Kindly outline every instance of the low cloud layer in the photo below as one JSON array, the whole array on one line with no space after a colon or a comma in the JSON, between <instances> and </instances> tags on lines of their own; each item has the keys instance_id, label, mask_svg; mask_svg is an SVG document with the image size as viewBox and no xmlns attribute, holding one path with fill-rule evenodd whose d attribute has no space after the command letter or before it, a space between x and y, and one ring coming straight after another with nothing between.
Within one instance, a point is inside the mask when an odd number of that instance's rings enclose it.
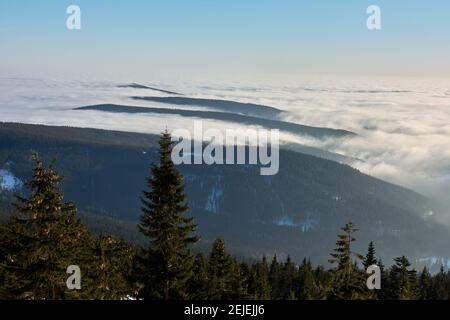
<instances>
[{"instance_id":1,"label":"low cloud layer","mask_svg":"<svg viewBox=\"0 0 450 320\"><path fill-rule=\"evenodd\" d=\"M302 139L302 143L363 160L352 165L364 172L391 182L411 188L448 204L450 189L450 81L441 79L344 79L328 78L326 79L306 80L271 88L262 86L260 90L228 90L228 98L267 104L290 112L283 119L308 125L345 129L357 133L359 137L342 140L328 140L322 141ZM254 100L250 99L252 95L258 97Z\"/></svg>"},{"instance_id":2,"label":"low cloud layer","mask_svg":"<svg viewBox=\"0 0 450 320\"><path fill-rule=\"evenodd\" d=\"M356 138L319 140L285 134L280 136L283 141L296 142L361 159L352 165L366 173L408 187L448 204L450 189L450 81L439 79L343 79L329 77L300 79L274 83L249 81L223 84L215 82L195 83L177 82L153 83L142 83L167 90L180 91L190 97L225 99L271 106L287 111L282 120L308 125L349 130L358 134ZM111 103L153 107L171 107L153 102L129 100L130 96L145 95L164 96L163 93L130 88L117 88L118 82L63 81L16 78L0 78L0 121L4 121L77 126L140 132L157 133L165 129L190 128L194 119L172 115L134 114L110 114L94 111L75 111L70 109L81 106L105 103ZM204 121L205 128L239 128L239 125L216 121Z\"/></svg>"}]
</instances>

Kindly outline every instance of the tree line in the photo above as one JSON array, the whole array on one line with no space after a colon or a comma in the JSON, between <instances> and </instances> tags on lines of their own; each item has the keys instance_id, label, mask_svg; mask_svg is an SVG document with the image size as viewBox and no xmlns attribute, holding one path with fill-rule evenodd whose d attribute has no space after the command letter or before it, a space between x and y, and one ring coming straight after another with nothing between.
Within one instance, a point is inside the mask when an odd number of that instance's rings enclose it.
<instances>
[{"instance_id":1,"label":"tree line","mask_svg":"<svg viewBox=\"0 0 450 320\"><path fill-rule=\"evenodd\" d=\"M27 183L28 197L16 196L15 213L7 222L0 224L0 299L138 299L221 300L225 299L250 300L298 300L327 299L340 300L363 299L395 300L402 299L448 299L450 292L450 273L441 268L439 273L432 276L426 267L420 273L413 269L405 256L395 258L392 267L386 269L381 260L377 258L374 243L370 243L365 256L351 250L357 228L350 221L342 228L329 261L333 267L315 266L306 258L298 265L289 256L284 261L275 256L251 262L240 261L228 253L223 238L216 238L208 255L192 252L192 245L199 241L194 220L186 214L188 207L183 185L183 178L171 159L172 143L170 134L166 131L162 135L159 142L159 164L152 164L147 186L141 195L142 212L139 230L147 239L146 245L133 245L118 237L110 235L94 236L78 218L75 204L64 202L60 177L52 164L45 166L37 154L33 154L34 166L32 179ZM381 290L369 290L366 285L367 276L366 269L372 265L379 266L381 273ZM69 289L66 282L68 277L67 268L72 265L79 266L81 273L81 289Z\"/></svg>"}]
</instances>

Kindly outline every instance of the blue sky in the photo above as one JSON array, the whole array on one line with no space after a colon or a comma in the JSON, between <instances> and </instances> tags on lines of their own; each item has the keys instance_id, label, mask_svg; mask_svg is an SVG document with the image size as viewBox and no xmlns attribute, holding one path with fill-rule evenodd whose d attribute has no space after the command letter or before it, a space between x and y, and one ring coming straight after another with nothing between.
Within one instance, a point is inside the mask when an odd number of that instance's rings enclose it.
<instances>
[{"instance_id":1,"label":"blue sky","mask_svg":"<svg viewBox=\"0 0 450 320\"><path fill-rule=\"evenodd\" d=\"M450 2L446 0L417 1L393 0L283 0L145 0L96 0L50 1L0 0L0 72L67 74L72 73L102 76L144 76L149 74L170 75L214 76L220 74L235 75L242 74L271 76L277 74L375 74L450 76ZM366 27L366 8L372 4L380 5L382 15L382 31L369 31ZM81 21L82 29L78 31L66 30L66 8L71 4L79 5L82 13Z\"/></svg>"}]
</instances>

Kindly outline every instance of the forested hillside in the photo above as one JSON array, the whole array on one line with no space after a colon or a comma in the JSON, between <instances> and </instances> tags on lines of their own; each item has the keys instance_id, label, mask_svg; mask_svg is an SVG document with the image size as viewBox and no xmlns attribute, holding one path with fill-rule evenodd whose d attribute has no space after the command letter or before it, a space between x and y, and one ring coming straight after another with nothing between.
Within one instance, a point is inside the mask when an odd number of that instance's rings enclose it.
<instances>
[{"instance_id":1,"label":"forested hillside","mask_svg":"<svg viewBox=\"0 0 450 320\"><path fill-rule=\"evenodd\" d=\"M62 300L83 299L122 300L126 299L161 300L320 300L324 299L337 300L412 300L449 299L450 273L441 268L437 275L431 275L426 267L418 274L405 255L395 257L393 267L387 268L379 257L374 243L370 242L365 256L355 251L355 243L360 230L351 222L346 223L339 233L334 247L329 253L330 269L314 265L305 257L299 265L289 256L282 262L275 254L269 263L265 255L250 263L235 258L228 253L224 239L218 236L212 245L209 254L200 253L194 254L191 247L200 241L196 220L187 213L189 207L184 188L183 177L171 160L172 143L169 132L165 132L159 142L159 162L151 166L150 174L145 180L147 185L141 194L141 211L138 228L145 241L138 245L128 243L121 238L106 234L93 235L79 218L75 204L64 199L63 191L60 187L61 178L51 162L47 167L36 152L31 155L34 165L31 178L25 185L28 192L26 196L17 195L12 215L0 224L0 299ZM376 268L375 274L378 280L366 282L368 268ZM66 281L67 273L72 274Z\"/></svg>"},{"instance_id":2,"label":"forested hillside","mask_svg":"<svg viewBox=\"0 0 450 320\"><path fill-rule=\"evenodd\" d=\"M190 213L199 223L199 228L205 244L209 244L218 236L224 237L231 252L243 256L258 258L264 254L285 257L290 254L296 261L308 256L316 263L327 263L327 254L333 246L335 231L348 221L353 221L362 231L358 249L363 250L372 239L379 248L379 256L388 261L400 254L408 255L413 262L431 257L449 257L448 244L450 240L448 229L433 222L433 217L439 215L440 209L438 205L421 195L363 174L345 165L292 151L280 150L280 170L277 175L269 177L259 176L259 167L238 165L182 165L178 167L183 174L190 205ZM148 175L148 164L157 161L157 136L79 128L53 127L5 123L0 125L0 166L5 167L24 182L30 178L30 155L32 150L38 151L46 162L56 157L55 165L61 174L66 198L75 201L81 212L110 217L111 223L97 223L94 229L104 228L107 232L118 228L114 226L117 221L137 222L140 212L139 194L146 184L143 178ZM132 228L122 228L129 239L137 239Z\"/></svg>"}]
</instances>

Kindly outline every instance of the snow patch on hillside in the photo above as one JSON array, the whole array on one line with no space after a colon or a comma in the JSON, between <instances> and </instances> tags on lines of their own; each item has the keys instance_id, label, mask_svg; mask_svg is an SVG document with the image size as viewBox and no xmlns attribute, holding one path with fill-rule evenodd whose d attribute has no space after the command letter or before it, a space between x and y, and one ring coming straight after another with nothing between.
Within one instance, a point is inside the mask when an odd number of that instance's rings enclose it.
<instances>
[{"instance_id":1,"label":"snow patch on hillside","mask_svg":"<svg viewBox=\"0 0 450 320\"><path fill-rule=\"evenodd\" d=\"M274 224L278 226L293 227L299 228L303 232L307 232L312 230L316 227L317 223L316 221L309 218L306 219L299 222L300 223L295 223L293 219L287 215L284 215L274 221Z\"/></svg>"},{"instance_id":2,"label":"snow patch on hillside","mask_svg":"<svg viewBox=\"0 0 450 320\"><path fill-rule=\"evenodd\" d=\"M306 220L300 224L300 225L302 232L306 232L310 231L314 229L315 225L314 221L313 221L309 219Z\"/></svg>"},{"instance_id":3,"label":"snow patch on hillside","mask_svg":"<svg viewBox=\"0 0 450 320\"><path fill-rule=\"evenodd\" d=\"M447 268L450 268L450 259L448 258L433 256L431 257L429 257L418 259L418 261L420 264L424 264L428 266L428 267L432 267L434 265L443 266Z\"/></svg>"},{"instance_id":4,"label":"snow patch on hillside","mask_svg":"<svg viewBox=\"0 0 450 320\"><path fill-rule=\"evenodd\" d=\"M292 218L286 215L283 216L279 218L274 221L275 225L280 226L297 227L300 225L296 224L295 224Z\"/></svg>"},{"instance_id":5,"label":"snow patch on hillside","mask_svg":"<svg viewBox=\"0 0 450 320\"><path fill-rule=\"evenodd\" d=\"M212 188L208 196L205 208L207 211L212 213L217 214L219 213L220 205L220 201L222 200L224 193L223 187L221 183L221 178L219 175L215 180L213 184Z\"/></svg>"},{"instance_id":6,"label":"snow patch on hillside","mask_svg":"<svg viewBox=\"0 0 450 320\"><path fill-rule=\"evenodd\" d=\"M0 191L13 191L19 189L23 186L23 182L18 178L13 175L10 171L4 169L0 169Z\"/></svg>"}]
</instances>

